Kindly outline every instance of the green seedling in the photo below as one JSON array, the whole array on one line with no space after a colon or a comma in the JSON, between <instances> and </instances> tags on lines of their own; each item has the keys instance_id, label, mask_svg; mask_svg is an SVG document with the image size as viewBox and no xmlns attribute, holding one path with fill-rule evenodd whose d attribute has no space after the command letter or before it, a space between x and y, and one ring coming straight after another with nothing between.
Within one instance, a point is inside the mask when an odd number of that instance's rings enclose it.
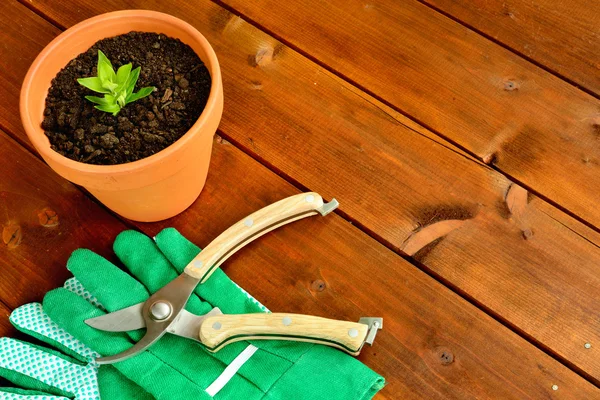
<instances>
[{"instance_id":1,"label":"green seedling","mask_svg":"<svg viewBox=\"0 0 600 400\"><path fill-rule=\"evenodd\" d=\"M146 87L142 88L136 93L133 92L140 73L141 67L132 70L132 63L121 66L116 73L110 61L102 51L98 50L98 63L97 70L98 76L78 79L78 83L92 91L105 94L104 98L95 96L85 96L86 99L95 104L95 108L102 111L110 113L116 116L125 105L150 95L154 91L155 87Z\"/></svg>"}]
</instances>

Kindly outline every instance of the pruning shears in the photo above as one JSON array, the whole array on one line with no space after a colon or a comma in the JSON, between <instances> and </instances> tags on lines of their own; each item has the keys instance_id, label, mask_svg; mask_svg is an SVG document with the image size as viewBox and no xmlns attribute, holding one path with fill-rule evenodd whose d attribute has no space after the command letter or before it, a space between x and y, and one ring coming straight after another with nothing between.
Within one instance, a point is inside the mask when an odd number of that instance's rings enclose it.
<instances>
[{"instance_id":1,"label":"pruning shears","mask_svg":"<svg viewBox=\"0 0 600 400\"><path fill-rule=\"evenodd\" d=\"M97 364L109 364L127 359L143 351L161 338L166 332L199 341L211 352L217 351L226 345L238 341L252 339L288 340L313 342L338 348L352 355L358 355L365 343L372 344L377 331L383 327L382 318L362 318L357 322L341 321L306 315L281 313L240 314L236 315L224 314L216 307L206 314L199 316L186 311L184 307L197 285L204 283L218 267L234 253L253 240L281 226L300 219L319 214L325 216L338 207L336 199L326 204L318 193L310 192L295 195L279 201L257 211L233 225L216 238L187 265L183 273L151 296L148 300L108 314L84 321L90 326L105 331L120 332L146 328L146 332L140 341L122 353L97 359Z\"/></svg>"}]
</instances>

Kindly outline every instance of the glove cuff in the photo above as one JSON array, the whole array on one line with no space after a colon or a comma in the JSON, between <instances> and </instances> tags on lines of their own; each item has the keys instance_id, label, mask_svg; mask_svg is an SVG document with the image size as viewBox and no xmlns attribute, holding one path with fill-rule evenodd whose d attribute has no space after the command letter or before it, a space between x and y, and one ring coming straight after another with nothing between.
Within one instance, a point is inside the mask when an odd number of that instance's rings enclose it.
<instances>
[{"instance_id":1,"label":"glove cuff","mask_svg":"<svg viewBox=\"0 0 600 400\"><path fill-rule=\"evenodd\" d=\"M296 361L280 378L265 395L264 399L325 399L329 400L336 399L354 399L361 400L370 399L386 385L384 378L356 359L338 350L323 346L313 346Z\"/></svg>"}]
</instances>

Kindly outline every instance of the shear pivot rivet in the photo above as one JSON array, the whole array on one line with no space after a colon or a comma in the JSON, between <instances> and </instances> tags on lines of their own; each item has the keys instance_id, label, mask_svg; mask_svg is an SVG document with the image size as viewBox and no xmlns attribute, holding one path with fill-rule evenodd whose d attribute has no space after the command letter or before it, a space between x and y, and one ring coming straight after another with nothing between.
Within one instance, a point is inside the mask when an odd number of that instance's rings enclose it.
<instances>
[{"instance_id":1,"label":"shear pivot rivet","mask_svg":"<svg viewBox=\"0 0 600 400\"><path fill-rule=\"evenodd\" d=\"M551 387L553 388L551 389L555 391L558 390L558 385L554 385Z\"/></svg>"},{"instance_id":2,"label":"shear pivot rivet","mask_svg":"<svg viewBox=\"0 0 600 400\"><path fill-rule=\"evenodd\" d=\"M170 304L166 303L167 302L158 301L151 306L150 311L152 318L159 321L167 319L170 315L172 310Z\"/></svg>"},{"instance_id":3,"label":"shear pivot rivet","mask_svg":"<svg viewBox=\"0 0 600 400\"><path fill-rule=\"evenodd\" d=\"M354 338L358 336L358 330L355 328L351 328L350 330L349 328L348 335L353 338Z\"/></svg>"},{"instance_id":4,"label":"shear pivot rivet","mask_svg":"<svg viewBox=\"0 0 600 400\"><path fill-rule=\"evenodd\" d=\"M306 202L311 203L314 201L314 196L312 195L307 195L305 198Z\"/></svg>"},{"instance_id":5,"label":"shear pivot rivet","mask_svg":"<svg viewBox=\"0 0 600 400\"><path fill-rule=\"evenodd\" d=\"M222 326L222 325L219 321L215 322L212 326L214 330L220 330Z\"/></svg>"},{"instance_id":6,"label":"shear pivot rivet","mask_svg":"<svg viewBox=\"0 0 600 400\"><path fill-rule=\"evenodd\" d=\"M248 218L244 221L244 225L248 227L251 227L253 224L253 220L252 218Z\"/></svg>"},{"instance_id":7,"label":"shear pivot rivet","mask_svg":"<svg viewBox=\"0 0 600 400\"><path fill-rule=\"evenodd\" d=\"M284 317L282 321L282 322L284 326L288 326L292 323L292 319L289 317Z\"/></svg>"},{"instance_id":8,"label":"shear pivot rivet","mask_svg":"<svg viewBox=\"0 0 600 400\"><path fill-rule=\"evenodd\" d=\"M589 343L586 343L584 344L584 348L589 349L592 347L591 343L587 342Z\"/></svg>"}]
</instances>

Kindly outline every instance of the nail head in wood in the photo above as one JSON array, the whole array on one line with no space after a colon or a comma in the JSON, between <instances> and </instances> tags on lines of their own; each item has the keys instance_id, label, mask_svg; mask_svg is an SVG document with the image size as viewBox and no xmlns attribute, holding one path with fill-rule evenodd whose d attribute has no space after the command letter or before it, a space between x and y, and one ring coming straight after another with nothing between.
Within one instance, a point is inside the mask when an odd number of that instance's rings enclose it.
<instances>
[{"instance_id":1,"label":"nail head in wood","mask_svg":"<svg viewBox=\"0 0 600 400\"><path fill-rule=\"evenodd\" d=\"M454 360L454 356L452 352L448 350L444 350L439 354L440 358L440 361L442 365L448 365L452 364Z\"/></svg>"},{"instance_id":2,"label":"nail head in wood","mask_svg":"<svg viewBox=\"0 0 600 400\"><path fill-rule=\"evenodd\" d=\"M326 286L325 282L322 280L318 279L314 281L313 281L311 285L311 286L314 291L321 292L324 290L325 290Z\"/></svg>"}]
</instances>

